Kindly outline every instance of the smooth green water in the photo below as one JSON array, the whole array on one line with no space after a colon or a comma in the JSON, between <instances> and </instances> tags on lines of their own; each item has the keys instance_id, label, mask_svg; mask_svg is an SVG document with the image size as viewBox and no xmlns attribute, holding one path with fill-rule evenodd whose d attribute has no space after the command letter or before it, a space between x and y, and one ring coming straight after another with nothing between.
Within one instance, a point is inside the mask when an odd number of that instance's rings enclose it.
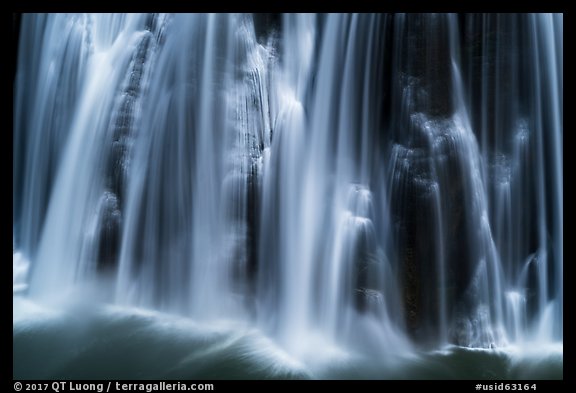
<instances>
[{"instance_id":1,"label":"smooth green water","mask_svg":"<svg viewBox=\"0 0 576 393\"><path fill-rule=\"evenodd\" d=\"M225 322L200 325L190 320L139 310L102 306L75 305L64 309L48 309L15 296L13 304L13 340L14 379L449 379L563 379L563 344L530 345L489 350L470 349L455 347L440 351L367 358L318 345L318 356L299 360L284 352L263 334L249 325Z\"/></svg>"}]
</instances>

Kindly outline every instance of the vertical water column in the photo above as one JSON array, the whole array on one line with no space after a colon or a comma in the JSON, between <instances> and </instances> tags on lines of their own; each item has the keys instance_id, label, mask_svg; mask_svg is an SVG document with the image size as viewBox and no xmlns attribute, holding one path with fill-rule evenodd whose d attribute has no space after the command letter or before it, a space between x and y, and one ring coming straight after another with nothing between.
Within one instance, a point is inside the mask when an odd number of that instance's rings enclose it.
<instances>
[{"instance_id":1,"label":"vertical water column","mask_svg":"<svg viewBox=\"0 0 576 393\"><path fill-rule=\"evenodd\" d=\"M381 158L381 146L383 127L381 89L385 89L383 51L386 18L379 15L356 15L330 14L319 18L316 23L308 16L286 16L284 22L283 79L278 82L279 115L274 128L272 148L264 172L261 257L271 265L262 267L261 312L264 322L290 351L302 354L315 345L342 345L370 351L392 350L403 345L402 336L395 331L402 325L401 315L389 313L389 307L397 311L396 278L386 254L387 226L385 179Z\"/></svg>"},{"instance_id":2,"label":"vertical water column","mask_svg":"<svg viewBox=\"0 0 576 393\"><path fill-rule=\"evenodd\" d=\"M84 15L72 15L24 14L22 18L22 27L19 42L18 66L15 81L14 114L14 161L13 194L14 203L13 218L14 237L17 249L28 258L34 258L36 254L57 173L66 144L66 140L85 84L87 65L91 50L91 39L90 19Z\"/></svg>"},{"instance_id":3,"label":"vertical water column","mask_svg":"<svg viewBox=\"0 0 576 393\"><path fill-rule=\"evenodd\" d=\"M494 238L500 254L506 292L506 324L510 340L519 342L528 339L557 339L562 337L562 163L562 65L561 15L536 14L504 15L466 15L463 48L472 124L480 142L484 164L483 172L487 190L490 220L493 224Z\"/></svg>"},{"instance_id":4,"label":"vertical water column","mask_svg":"<svg viewBox=\"0 0 576 393\"><path fill-rule=\"evenodd\" d=\"M255 268L249 249L254 230L247 225L255 220L253 208L248 211L257 183L261 151L270 139L267 88L268 50L257 43L251 18L246 15L208 14L174 15L169 24L147 100L148 108L143 114L141 136L136 143L133 169L128 187L128 208L116 294L121 303L138 304L187 315L204 320L223 317L232 318L243 317L250 301L250 270Z\"/></svg>"},{"instance_id":5,"label":"vertical water column","mask_svg":"<svg viewBox=\"0 0 576 393\"><path fill-rule=\"evenodd\" d=\"M562 23L562 15L539 14L528 17L528 44L530 59L529 110L532 115L528 124L534 134L535 158L536 189L534 194L537 211L537 254L532 263L536 277L535 282L527 283L528 290L532 292L532 303L528 298L528 306L533 306L534 330L535 338L546 341L562 338L563 303L562 268L563 263L562 178L562 102L561 35L558 30Z\"/></svg>"},{"instance_id":6,"label":"vertical water column","mask_svg":"<svg viewBox=\"0 0 576 393\"><path fill-rule=\"evenodd\" d=\"M304 232L314 225L316 216L307 216L307 226L302 226L302 179L306 169L303 165L306 155L307 143L305 110L308 100L307 91L316 43L316 17L312 15L283 15L282 64L272 79L272 144L264 152L263 160L262 199L259 240L259 258L261 265L258 274L258 319L265 329L278 337L285 346L299 350L303 348L309 327L312 266L302 256L312 245L313 239L309 237L304 244L300 243Z\"/></svg>"},{"instance_id":7,"label":"vertical water column","mask_svg":"<svg viewBox=\"0 0 576 393\"><path fill-rule=\"evenodd\" d=\"M134 63L140 60L137 55L150 32L145 29L146 21L142 15L102 15L86 16L84 27L89 38L89 50L83 51L81 46L77 55L83 55L81 62L85 62L85 79L79 91L60 91L61 97L76 97L78 103L68 106L59 103L54 109L46 108L56 114L60 111L72 111L68 133L57 136L54 142L64 146L55 179L37 252L33 260L33 272L31 282L31 294L39 298L64 297L76 284L91 280L97 267L96 255L99 251L98 237L102 226L113 222L114 209L107 211L107 203L102 203L102 199L117 199L110 189L109 176L113 176L108 163L115 136L116 124L116 112L122 107L118 95L129 81L127 74L132 71ZM59 21L60 15L50 15L55 21ZM57 36L50 36L57 43L61 38ZM76 17L70 16L71 24ZM101 218L109 213L108 219ZM40 179L30 177L34 182Z\"/></svg>"}]
</instances>

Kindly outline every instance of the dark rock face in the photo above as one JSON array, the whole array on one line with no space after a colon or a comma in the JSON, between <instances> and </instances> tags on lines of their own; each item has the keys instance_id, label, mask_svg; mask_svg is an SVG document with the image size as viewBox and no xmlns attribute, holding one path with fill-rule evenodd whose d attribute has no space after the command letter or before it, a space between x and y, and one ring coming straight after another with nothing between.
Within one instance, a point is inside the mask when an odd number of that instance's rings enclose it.
<instances>
[{"instance_id":1,"label":"dark rock face","mask_svg":"<svg viewBox=\"0 0 576 393\"><path fill-rule=\"evenodd\" d=\"M390 112L396 116L394 134L398 142L391 147L392 162L391 169L392 183L391 204L402 285L402 292L407 328L415 338L422 340L431 335L434 326L438 326L437 318L439 301L438 292L439 287L437 267L442 261L437 260L438 235L436 204L440 198L437 175L434 170L435 161L442 157L433 151L432 140L434 132L426 128L428 118L449 116L454 110L449 92L451 78L448 36L444 21L437 17L432 18L422 15L408 15L404 18L395 18L395 32L398 36L395 51L398 59L394 65L397 78L391 104L397 108Z\"/></svg>"},{"instance_id":2,"label":"dark rock face","mask_svg":"<svg viewBox=\"0 0 576 393\"><path fill-rule=\"evenodd\" d=\"M128 66L125 79L122 83L122 89L114 109L111 124L112 141L105 168L105 190L101 199L101 208L97 214L99 218L97 227L99 232L96 237L97 241L95 259L98 270L106 270L115 268L119 256L122 232L122 218L125 202L125 190L129 168L135 129L136 115L136 108L143 95L143 80L146 66L155 37L158 38L161 27L157 22L156 14L152 14L146 21L146 28L150 33L144 34L137 47Z\"/></svg>"},{"instance_id":3,"label":"dark rock face","mask_svg":"<svg viewBox=\"0 0 576 393\"><path fill-rule=\"evenodd\" d=\"M272 31L280 31L282 27L282 15L278 13L254 13L253 16L254 27L255 31L258 41L263 42L267 39Z\"/></svg>"},{"instance_id":4,"label":"dark rock face","mask_svg":"<svg viewBox=\"0 0 576 393\"><path fill-rule=\"evenodd\" d=\"M397 22L396 32L401 34L396 51L399 55L395 67L398 78L392 102L397 107L390 112L396 115L394 134L397 143L391 146L392 165L390 169L392 178L391 203L402 285L407 326L413 337L422 342L447 334L448 325L458 304L471 294L467 294L477 264L479 252L472 246L479 236L475 234L476 218L473 223L466 213L474 204L470 148L455 117L452 54L456 49L452 40L456 26L448 17L436 15L409 15Z\"/></svg>"},{"instance_id":5,"label":"dark rock face","mask_svg":"<svg viewBox=\"0 0 576 393\"><path fill-rule=\"evenodd\" d=\"M121 235L121 212L118 203L118 199L112 192L105 192L101 199L98 214L99 218L98 225L99 231L97 243L98 247L96 255L97 269L103 271L115 268L119 251Z\"/></svg>"},{"instance_id":6,"label":"dark rock face","mask_svg":"<svg viewBox=\"0 0 576 393\"><path fill-rule=\"evenodd\" d=\"M470 281L473 268L473 253L468 243L470 233L465 217L467 184L464 180L462 157L455 149L449 149L451 139L446 136L443 143L447 151L433 151L420 148L407 149L399 145L395 146L395 161L392 193L393 219L396 224L396 236L402 269L404 301L407 311L408 325L414 334L422 338L434 336L434 328L440 325L440 310L442 298L447 302L445 311L451 310L451 302L463 295Z\"/></svg>"},{"instance_id":7,"label":"dark rock face","mask_svg":"<svg viewBox=\"0 0 576 393\"><path fill-rule=\"evenodd\" d=\"M453 91L452 80L453 76L451 52L454 48L451 42L450 20L444 15L408 14L405 19L402 33L405 37L398 37L401 46L400 71L404 78L401 82L407 96L410 107L410 113L423 112L431 116L450 116L454 110L452 97Z\"/></svg>"}]
</instances>

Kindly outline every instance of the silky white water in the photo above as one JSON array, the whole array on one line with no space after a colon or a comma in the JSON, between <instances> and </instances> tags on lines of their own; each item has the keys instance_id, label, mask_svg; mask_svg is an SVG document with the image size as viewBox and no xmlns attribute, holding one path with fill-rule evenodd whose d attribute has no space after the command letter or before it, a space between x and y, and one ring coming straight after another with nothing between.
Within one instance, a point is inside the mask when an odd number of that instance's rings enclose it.
<instances>
[{"instance_id":1,"label":"silky white water","mask_svg":"<svg viewBox=\"0 0 576 393\"><path fill-rule=\"evenodd\" d=\"M563 15L544 14L27 14L22 16L14 91L14 153L13 190L14 296L49 309L64 310L72 298L88 308L146 309L161 318L184 318L205 327L242 326L267 344L263 346L287 361L298 376L331 377L317 366L328 359L370 359L383 367L364 377L394 377L384 371L400 358L425 351L462 347L495 350L542 345L562 349L563 337ZM14 337L31 317L17 319L24 300L14 303Z\"/></svg>"}]
</instances>

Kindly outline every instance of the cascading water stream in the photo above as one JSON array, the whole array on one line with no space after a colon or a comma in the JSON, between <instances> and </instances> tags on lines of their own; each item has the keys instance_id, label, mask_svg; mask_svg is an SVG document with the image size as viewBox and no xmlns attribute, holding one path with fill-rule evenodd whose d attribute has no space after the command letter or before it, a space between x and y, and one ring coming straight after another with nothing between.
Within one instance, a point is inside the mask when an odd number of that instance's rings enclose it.
<instances>
[{"instance_id":1,"label":"cascading water stream","mask_svg":"<svg viewBox=\"0 0 576 393\"><path fill-rule=\"evenodd\" d=\"M275 14L139 14L25 15L22 19L14 94L14 294L51 306L73 297L90 302L155 310L215 326L233 321L260 330L293 358L305 361L341 354L383 360L420 350L443 348L450 344L466 347L490 348L563 341L562 15Z\"/></svg>"}]
</instances>

